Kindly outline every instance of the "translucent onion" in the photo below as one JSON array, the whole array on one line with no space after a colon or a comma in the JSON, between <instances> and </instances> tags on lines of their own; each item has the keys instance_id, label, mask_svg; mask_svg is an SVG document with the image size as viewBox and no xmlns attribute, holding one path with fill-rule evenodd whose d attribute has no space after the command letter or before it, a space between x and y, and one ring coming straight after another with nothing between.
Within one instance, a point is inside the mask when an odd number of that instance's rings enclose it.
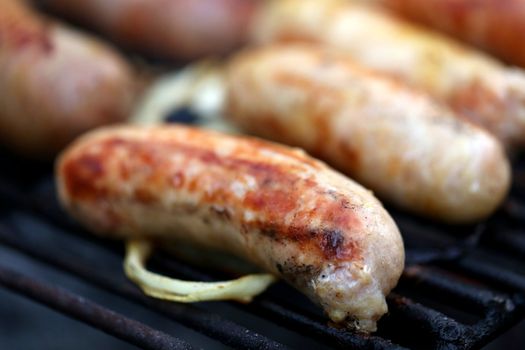
<instances>
[{"instance_id":1,"label":"translucent onion","mask_svg":"<svg viewBox=\"0 0 525 350\"><path fill-rule=\"evenodd\" d=\"M217 282L208 282L186 281L171 278L148 271L145 266L146 262L152 251L152 246L150 242L143 240L129 240L126 245L126 255L124 263L124 269L127 277L137 284L143 291L147 295L160 299L186 303L193 302L217 300L235 300L241 302L249 302L257 295L265 291L271 284L277 280L276 277L270 274L252 274L233 280Z\"/></svg>"}]
</instances>

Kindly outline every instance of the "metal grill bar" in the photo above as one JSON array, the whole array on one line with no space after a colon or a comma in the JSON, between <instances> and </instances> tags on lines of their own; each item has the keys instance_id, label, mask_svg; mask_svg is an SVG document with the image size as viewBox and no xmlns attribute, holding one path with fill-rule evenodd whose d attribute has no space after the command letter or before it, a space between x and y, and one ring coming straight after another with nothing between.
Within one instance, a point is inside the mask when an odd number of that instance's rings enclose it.
<instances>
[{"instance_id":1,"label":"metal grill bar","mask_svg":"<svg viewBox=\"0 0 525 350\"><path fill-rule=\"evenodd\" d=\"M248 308L260 315L289 328L323 341L333 346L343 349L359 349L382 350L387 349L396 350L407 349L399 345L393 343L389 340L376 336L369 336L353 333L343 329L338 329L330 326L323 322L313 320L301 314L292 311L274 302L267 300L258 300L247 306Z\"/></svg>"},{"instance_id":2,"label":"metal grill bar","mask_svg":"<svg viewBox=\"0 0 525 350\"><path fill-rule=\"evenodd\" d=\"M515 196L510 196L506 201L503 207L504 212L510 217L515 220L518 221L524 222L525 220L525 203L523 203L523 201L519 199Z\"/></svg>"},{"instance_id":3,"label":"metal grill bar","mask_svg":"<svg viewBox=\"0 0 525 350\"><path fill-rule=\"evenodd\" d=\"M342 329L338 329L327 325L326 318L317 319L298 312L293 311L290 305L283 306L275 300L279 300L279 296L274 293L270 290L247 305L235 304L234 305L243 309L248 310L271 321L305 335L321 341L332 346L345 349L349 348L370 349L378 350L389 349L395 350L404 348L386 339L376 336L367 336ZM209 281L216 280L215 277L180 263L161 254L153 257L152 262L169 273L185 278L196 280Z\"/></svg>"},{"instance_id":4,"label":"metal grill bar","mask_svg":"<svg viewBox=\"0 0 525 350\"><path fill-rule=\"evenodd\" d=\"M470 339L469 329L465 326L437 311L414 302L407 298L392 293L389 297L389 302L390 316L385 319L386 329L396 329L395 324L402 324L404 328L410 330L410 336L404 336L403 341L411 347L430 349L466 349ZM398 334L388 332L387 334L395 339L399 338Z\"/></svg>"},{"instance_id":5,"label":"metal grill bar","mask_svg":"<svg viewBox=\"0 0 525 350\"><path fill-rule=\"evenodd\" d=\"M486 290L477 286L473 286L447 275L435 268L428 268L420 266L413 266L406 269L403 275L403 284L409 283L420 290L425 290L434 295L438 294L442 298L446 298L451 305L468 309L468 311L476 313L480 315L485 315L487 308L496 300L504 299L508 296L499 295L489 290Z\"/></svg>"},{"instance_id":6,"label":"metal grill bar","mask_svg":"<svg viewBox=\"0 0 525 350\"><path fill-rule=\"evenodd\" d=\"M522 229L498 229L485 237L484 242L486 245L490 245L509 252L515 255L524 260L525 260L525 231Z\"/></svg>"},{"instance_id":7,"label":"metal grill bar","mask_svg":"<svg viewBox=\"0 0 525 350\"><path fill-rule=\"evenodd\" d=\"M158 350L179 350L194 349L191 345L182 340L178 339L167 334L151 328L139 322L107 309L91 301L67 291L33 279L10 269L0 266L0 284L27 297L50 307L68 316L81 321L118 338L145 349Z\"/></svg>"},{"instance_id":8,"label":"metal grill bar","mask_svg":"<svg viewBox=\"0 0 525 350\"><path fill-rule=\"evenodd\" d=\"M413 267L401 278L401 283L411 283L414 288L420 292L427 288L433 288L435 293L444 293L448 300L455 299L457 306L461 303L472 306L476 313L484 318L473 326L464 325L431 308L414 302L408 298L393 294L388 297L390 312L381 322L388 329L398 329L397 325L402 324L406 328L412 330L397 334L383 333L393 341L422 348L470 349L476 346L481 346L522 317L523 312L518 312L517 307L508 296L491 292L485 289L475 288L443 273L433 274L429 269L421 267ZM336 347L369 349L400 348L398 345L376 336L366 337L328 326L321 320L314 320L302 314L294 312L288 307L284 307L275 302L276 296L271 295L261 297L247 306L255 313L292 329L305 332L310 336L320 339ZM157 256L153 261L166 271L182 277L210 281L213 277L172 260L167 261Z\"/></svg>"},{"instance_id":9,"label":"metal grill bar","mask_svg":"<svg viewBox=\"0 0 525 350\"><path fill-rule=\"evenodd\" d=\"M488 263L479 259L472 259L467 257L453 266L457 269L459 269L470 276L475 277L487 283L509 290L515 290L525 292L525 275L503 269L490 263Z\"/></svg>"},{"instance_id":10,"label":"metal grill bar","mask_svg":"<svg viewBox=\"0 0 525 350\"><path fill-rule=\"evenodd\" d=\"M233 305L305 335L337 347L348 347L364 349L403 349L398 345L420 348L471 349L481 346L525 315L525 275L485 261L469 253L481 244L494 253L494 242L515 255L522 256L525 248L520 226L523 219L522 214L523 200L513 195L510 205L511 209L504 210L488 222L487 230L472 228L450 228L440 225L432 225L404 214L394 216L401 229L411 242L419 240L433 242L438 239L442 248L432 249L407 249L407 256L413 255L412 263L439 263L436 267L430 268L418 266L409 267L402 278L398 292L388 297L390 313L380 321L380 332L374 336L365 336L327 326L325 319L306 309L283 301L280 294L270 291L249 305ZM74 239L67 253L50 244L42 244L0 225L0 241L43 261L110 291L143 304L187 326L236 348L285 348L282 344L275 342L219 316L191 305L161 302L144 296L140 291L125 280L121 272L116 274L109 271L89 269L90 262L75 255L75 246L84 244L81 240L95 243L97 247L115 253L116 246L86 234L62 214L54 202L54 190L47 179L46 191L34 191L26 196L15 186L0 179L0 194L19 206L23 211L39 215L46 222L64 229L66 233L56 232ZM403 295L405 289L415 295L433 294L435 299L444 299L448 307L454 307L475 314L479 321L471 325L464 324L431 307L415 302ZM208 280L217 276L166 258L160 254L151 260L161 268L184 278ZM515 294L510 295L494 292L486 288L479 289L449 274L446 270L453 271L503 289ZM472 230L471 234L460 240L453 235L457 232L464 233L465 229Z\"/></svg>"},{"instance_id":11,"label":"metal grill bar","mask_svg":"<svg viewBox=\"0 0 525 350\"><path fill-rule=\"evenodd\" d=\"M107 270L91 269L92 262L82 259L82 254L77 254L78 249L74 245L70 245L67 252L62 251L52 244L38 244L32 239L10 229L4 225L0 225L0 242L18 250L45 263L58 268L74 276L79 277L112 293L126 297L147 306L169 318L215 339L231 347L242 349L248 348L269 349L287 349L284 345L261 335L215 314L207 312L192 305L186 304L164 302L147 297L137 288L124 278L123 273L116 275Z\"/></svg>"}]
</instances>

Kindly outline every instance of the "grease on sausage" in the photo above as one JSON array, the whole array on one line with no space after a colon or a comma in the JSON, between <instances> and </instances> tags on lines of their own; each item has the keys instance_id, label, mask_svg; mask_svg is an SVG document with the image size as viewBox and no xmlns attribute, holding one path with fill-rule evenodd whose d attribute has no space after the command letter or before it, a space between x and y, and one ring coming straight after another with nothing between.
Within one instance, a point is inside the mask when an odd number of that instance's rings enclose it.
<instances>
[{"instance_id":1,"label":"grease on sausage","mask_svg":"<svg viewBox=\"0 0 525 350\"><path fill-rule=\"evenodd\" d=\"M365 331L375 331L377 321L387 310L384 296L394 287L402 271L404 260L403 244L395 223L370 192L301 151L251 138L228 136L214 132L179 126L157 127L115 127L92 132L84 136L63 153L57 164L57 180L61 202L69 212L88 227L99 233L119 238L144 237L185 240L234 253L281 277L300 290L321 306L332 320Z\"/></svg>"},{"instance_id":2,"label":"grease on sausage","mask_svg":"<svg viewBox=\"0 0 525 350\"><path fill-rule=\"evenodd\" d=\"M525 142L525 75L522 70L508 68L484 54L438 34L405 22L389 13L355 1L337 0L278 0L269 2L258 15L254 27L253 41L265 44L272 41L291 42L298 41L323 44L345 52L363 65L388 74L429 94L448 105L462 117L482 126L494 134L508 147L523 146Z\"/></svg>"},{"instance_id":3,"label":"grease on sausage","mask_svg":"<svg viewBox=\"0 0 525 350\"><path fill-rule=\"evenodd\" d=\"M302 148L326 161L378 193L381 197L409 210L445 221L458 223L478 221L491 214L505 198L510 182L510 166L500 143L485 131L456 117L453 112L429 98L394 81L364 69L346 56L317 46L297 45L278 45L246 51L237 55L230 64L227 75L227 116L236 124L251 133Z\"/></svg>"}]
</instances>

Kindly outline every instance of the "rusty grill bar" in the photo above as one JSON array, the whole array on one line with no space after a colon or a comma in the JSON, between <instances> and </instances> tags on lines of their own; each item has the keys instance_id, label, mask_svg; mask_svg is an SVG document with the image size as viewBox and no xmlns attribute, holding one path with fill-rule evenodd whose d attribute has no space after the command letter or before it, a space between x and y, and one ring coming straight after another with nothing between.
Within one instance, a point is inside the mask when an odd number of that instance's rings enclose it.
<instances>
[{"instance_id":1,"label":"rusty grill bar","mask_svg":"<svg viewBox=\"0 0 525 350\"><path fill-rule=\"evenodd\" d=\"M516 162L512 194L503 209L483 224L471 227L451 227L425 221L394 210L392 212L405 238L408 263L399 285L388 298L390 312L379 322L379 331L374 336L364 336L329 326L326 319L299 294L283 284L277 285L248 305L228 303L241 311L269 321L305 336L336 348L383 349L400 349L405 348L470 349L479 348L525 317L525 158ZM288 346L228 319L228 315L218 314L202 306L163 302L146 297L124 277L119 264L105 268L93 268L93 259L82 254L85 245L93 246L94 250L121 257L123 253L120 245L94 237L75 224L57 206L49 168L42 166L28 176L28 169L34 169L34 164L29 163L7 171L0 178L0 243L105 290L147 307L177 322L234 348L284 349ZM180 278L211 280L223 277L222 272L190 266L161 254L156 254L151 266ZM117 334L118 328L95 319L86 322L128 341L150 349L185 348L189 344L159 332L159 337L169 337L170 343L137 343L142 324L134 322ZM24 279L25 284L14 287L12 283L20 277L0 269L0 281L19 292L54 308L63 291L45 293L30 287L42 282ZM49 233L45 234L20 229L9 217L12 212L24 214L47 225ZM74 307L65 306L58 309L62 312L78 318ZM93 308L104 314L113 312L93 303ZM68 245L67 252L58 247L56 240ZM1 156L3 164L9 164L10 156ZM78 301L78 297L69 293L68 297Z\"/></svg>"},{"instance_id":2,"label":"rusty grill bar","mask_svg":"<svg viewBox=\"0 0 525 350\"><path fill-rule=\"evenodd\" d=\"M5 267L0 266L0 284L13 291L17 292L81 321L114 336L145 349L180 350L193 349L191 345L183 341L149 327L141 323L109 310L93 302L64 290L43 282L38 281Z\"/></svg>"}]
</instances>

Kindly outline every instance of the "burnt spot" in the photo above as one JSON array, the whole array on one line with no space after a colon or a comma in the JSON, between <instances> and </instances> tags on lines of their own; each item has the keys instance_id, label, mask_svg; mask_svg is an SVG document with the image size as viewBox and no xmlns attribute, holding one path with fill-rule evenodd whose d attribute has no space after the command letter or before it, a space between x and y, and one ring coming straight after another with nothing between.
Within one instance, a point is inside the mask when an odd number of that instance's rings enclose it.
<instances>
[{"instance_id":1,"label":"burnt spot","mask_svg":"<svg viewBox=\"0 0 525 350\"><path fill-rule=\"evenodd\" d=\"M273 225L269 225L267 226L262 226L259 231L261 235L268 237L273 240L279 241L282 237L283 236L279 234L279 231L277 227Z\"/></svg>"},{"instance_id":2,"label":"burnt spot","mask_svg":"<svg viewBox=\"0 0 525 350\"><path fill-rule=\"evenodd\" d=\"M321 236L319 240L320 247L322 252L326 258L334 258L334 257L338 258L342 256L344 252L345 245L345 241L344 236L341 231L335 230L323 230L320 235Z\"/></svg>"},{"instance_id":3,"label":"burnt spot","mask_svg":"<svg viewBox=\"0 0 525 350\"><path fill-rule=\"evenodd\" d=\"M279 263L276 264L276 270L277 268L278 272L282 274L283 272L283 266Z\"/></svg>"},{"instance_id":4,"label":"burnt spot","mask_svg":"<svg viewBox=\"0 0 525 350\"><path fill-rule=\"evenodd\" d=\"M355 206L350 203L348 199L344 198L342 198L339 203L342 209L350 209L355 210Z\"/></svg>"},{"instance_id":5,"label":"burnt spot","mask_svg":"<svg viewBox=\"0 0 525 350\"><path fill-rule=\"evenodd\" d=\"M338 200L339 196L339 194L334 190L326 190L328 191L323 192L327 195L333 200Z\"/></svg>"}]
</instances>

